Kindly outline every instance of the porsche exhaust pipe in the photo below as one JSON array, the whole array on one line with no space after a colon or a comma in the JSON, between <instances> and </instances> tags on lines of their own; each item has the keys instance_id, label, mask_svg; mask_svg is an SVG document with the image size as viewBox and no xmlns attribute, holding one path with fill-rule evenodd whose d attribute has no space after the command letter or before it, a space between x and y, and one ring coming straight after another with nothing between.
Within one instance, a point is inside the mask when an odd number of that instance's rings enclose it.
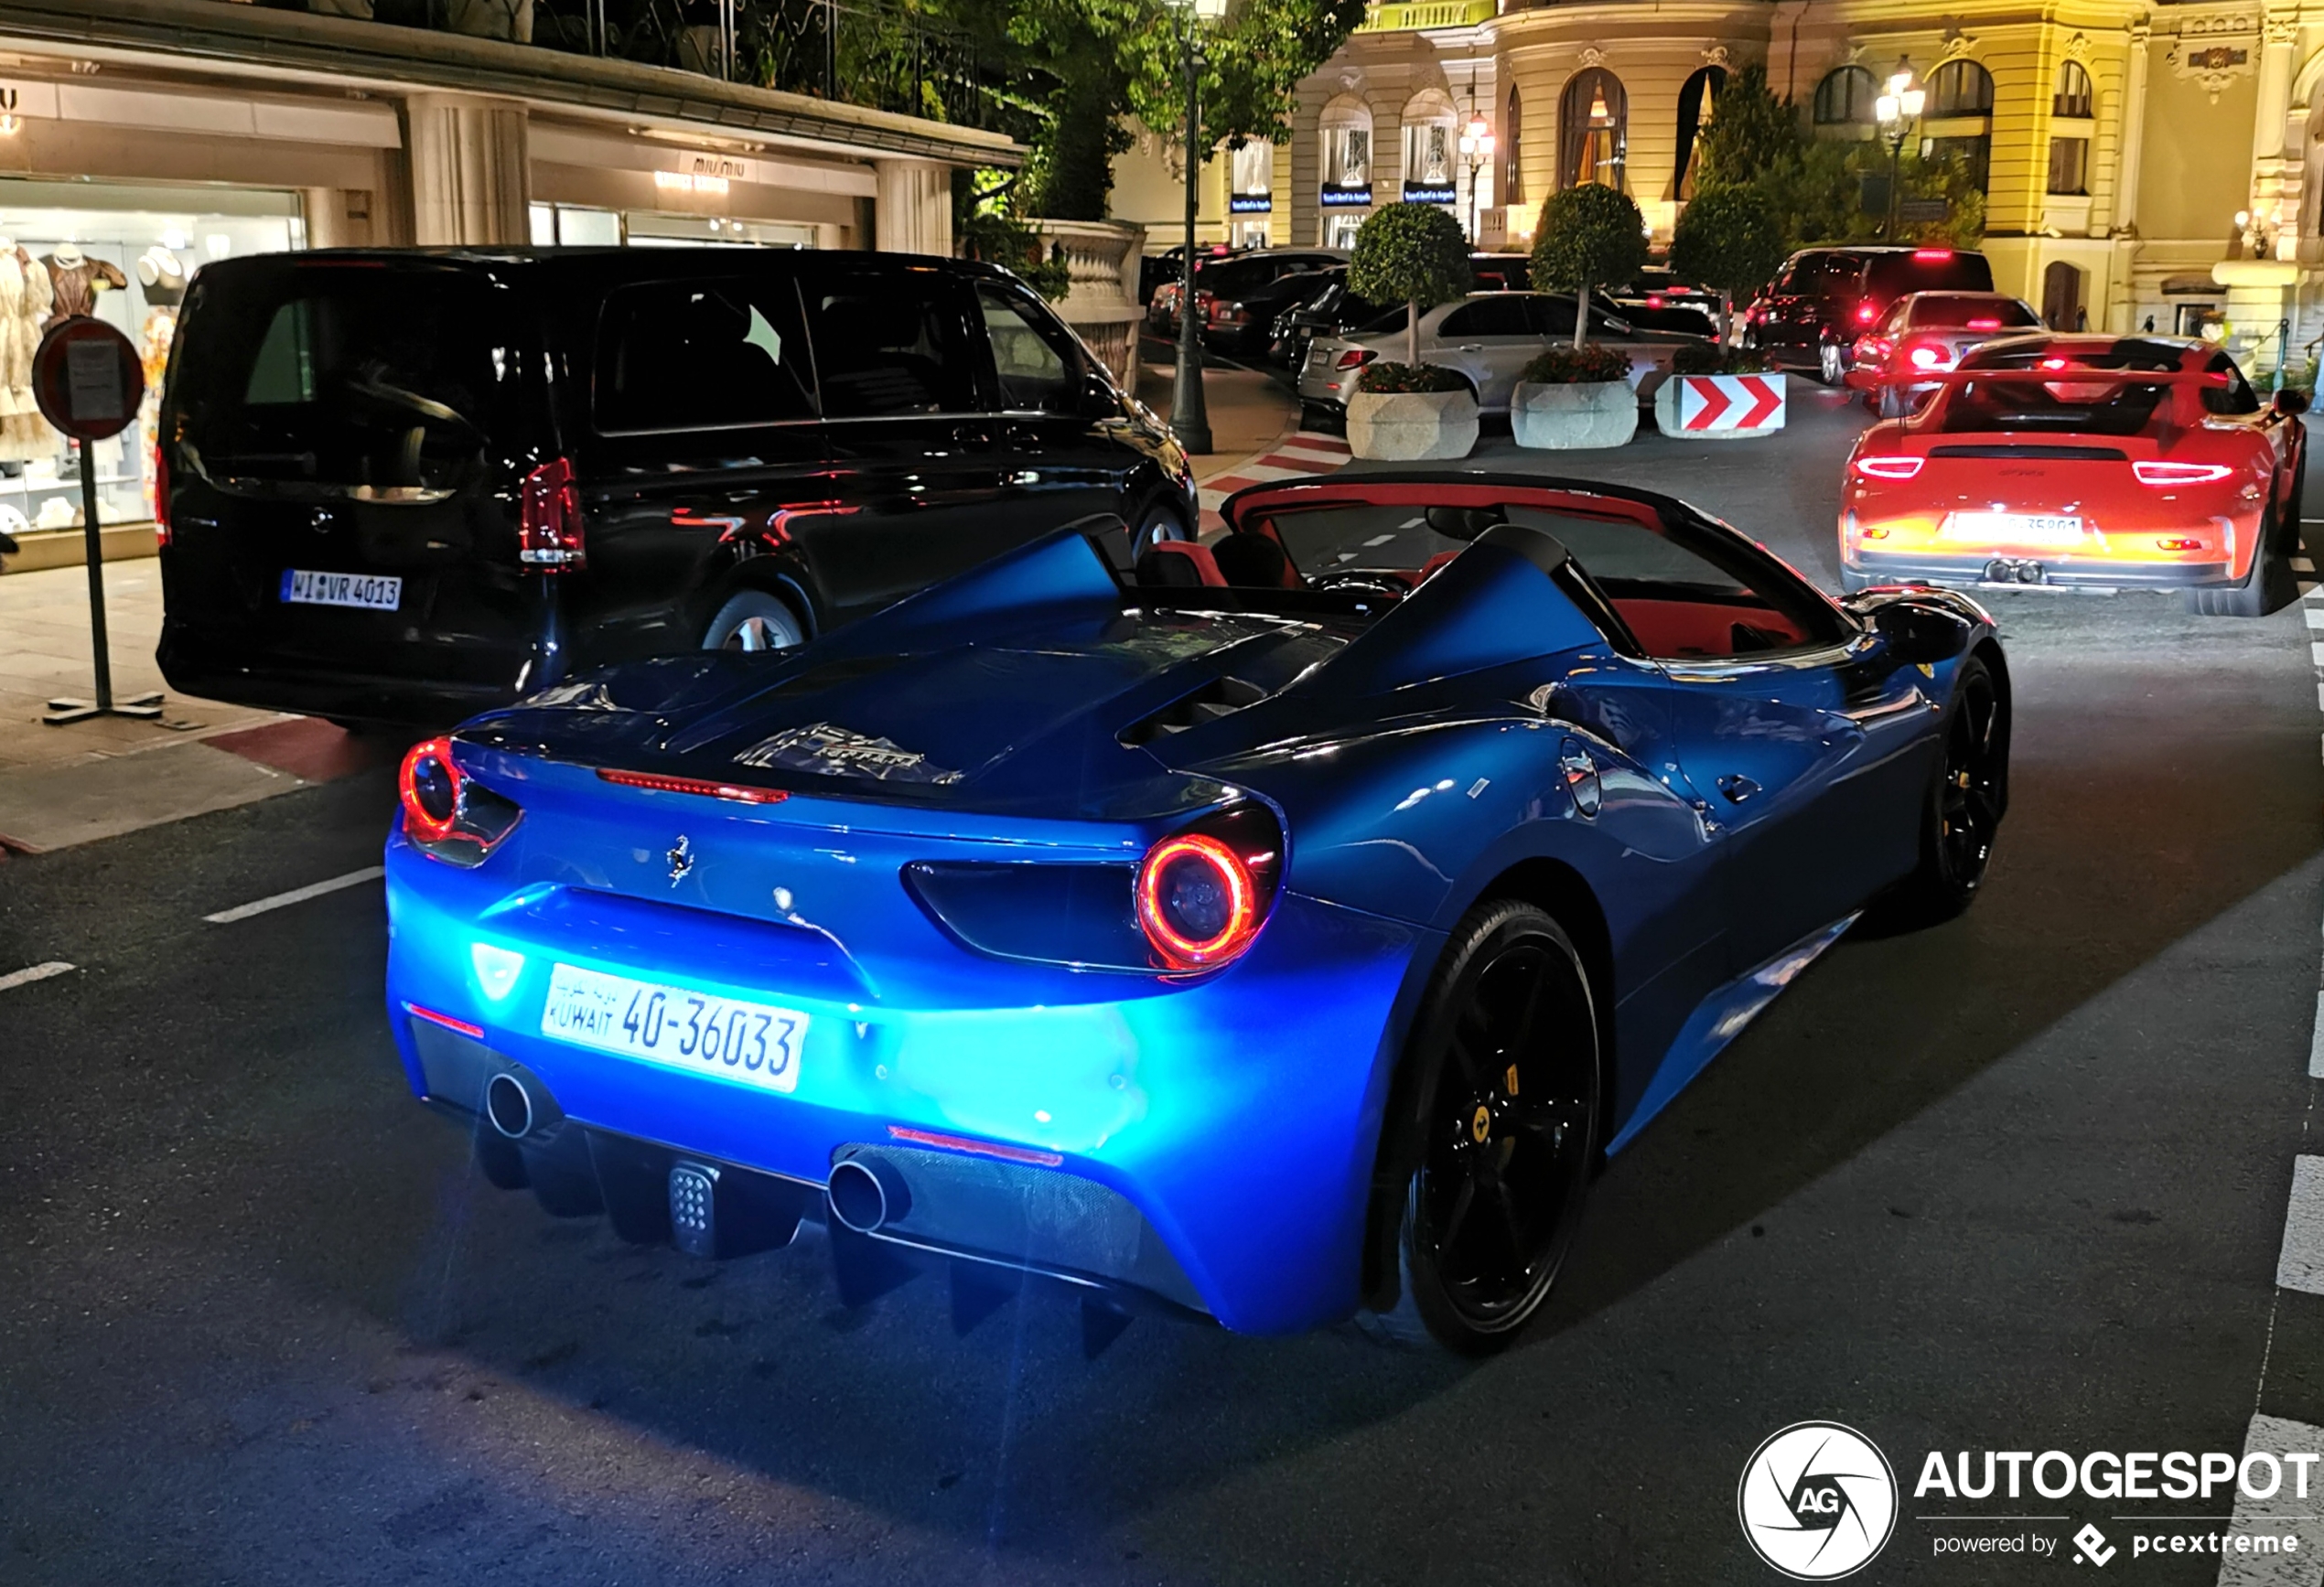
<instances>
[{"instance_id":1,"label":"porsche exhaust pipe","mask_svg":"<svg viewBox=\"0 0 2324 1587\"><path fill-rule=\"evenodd\" d=\"M520 1140L533 1129L537 1112L532 1095L522 1082L511 1073L501 1072L492 1076L486 1088L485 1110L488 1121L500 1134L511 1140Z\"/></svg>"},{"instance_id":2,"label":"porsche exhaust pipe","mask_svg":"<svg viewBox=\"0 0 2324 1587\"><path fill-rule=\"evenodd\" d=\"M889 1164L876 1159L848 1158L834 1166L827 1186L827 1201L832 1215L845 1228L860 1234L871 1234L906 1215L909 1206L909 1192L900 1174Z\"/></svg>"}]
</instances>

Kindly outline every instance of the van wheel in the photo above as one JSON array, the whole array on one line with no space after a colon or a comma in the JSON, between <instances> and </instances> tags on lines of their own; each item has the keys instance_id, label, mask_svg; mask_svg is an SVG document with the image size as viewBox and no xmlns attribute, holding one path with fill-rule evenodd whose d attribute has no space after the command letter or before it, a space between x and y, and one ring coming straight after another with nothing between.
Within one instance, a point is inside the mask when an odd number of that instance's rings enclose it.
<instances>
[{"instance_id":1,"label":"van wheel","mask_svg":"<svg viewBox=\"0 0 2324 1587\"><path fill-rule=\"evenodd\" d=\"M1457 926L1423 1002L1406 1056L1410 1076L1388 1121L1389 1163L1406 1172L1396 1242L1399 1295L1393 1307L1359 1315L1358 1327L1383 1342L1482 1356L1507 1347L1544 1303L1575 1237L1598 1143L1601 1067L1590 983L1573 943L1551 917L1532 904L1507 900L1479 905Z\"/></svg>"},{"instance_id":2,"label":"van wheel","mask_svg":"<svg viewBox=\"0 0 2324 1587\"><path fill-rule=\"evenodd\" d=\"M702 637L701 649L707 650L726 649L755 652L787 649L805 642L805 633L794 611L779 597L762 591L746 590L734 595L714 616Z\"/></svg>"}]
</instances>

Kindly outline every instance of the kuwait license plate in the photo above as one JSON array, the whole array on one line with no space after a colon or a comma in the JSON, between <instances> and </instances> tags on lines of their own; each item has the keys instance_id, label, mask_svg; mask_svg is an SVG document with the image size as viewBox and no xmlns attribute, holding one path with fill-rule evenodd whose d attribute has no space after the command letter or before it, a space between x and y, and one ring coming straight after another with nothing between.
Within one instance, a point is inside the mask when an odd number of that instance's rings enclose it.
<instances>
[{"instance_id":1,"label":"kuwait license plate","mask_svg":"<svg viewBox=\"0 0 2324 1587\"><path fill-rule=\"evenodd\" d=\"M280 599L284 604L306 604L389 611L398 609L403 580L395 576L285 569L281 576Z\"/></svg>"},{"instance_id":2,"label":"kuwait license plate","mask_svg":"<svg viewBox=\"0 0 2324 1587\"><path fill-rule=\"evenodd\" d=\"M582 1046L787 1093L796 1089L801 1048L809 1022L807 1014L784 1008L724 998L680 987L640 981L559 963L554 965L540 1028L543 1035Z\"/></svg>"},{"instance_id":3,"label":"kuwait license plate","mask_svg":"<svg viewBox=\"0 0 2324 1587\"><path fill-rule=\"evenodd\" d=\"M1943 531L1945 538L1992 543L2052 546L2078 543L2084 536L2083 521L2080 516L1975 511L1952 512Z\"/></svg>"}]
</instances>

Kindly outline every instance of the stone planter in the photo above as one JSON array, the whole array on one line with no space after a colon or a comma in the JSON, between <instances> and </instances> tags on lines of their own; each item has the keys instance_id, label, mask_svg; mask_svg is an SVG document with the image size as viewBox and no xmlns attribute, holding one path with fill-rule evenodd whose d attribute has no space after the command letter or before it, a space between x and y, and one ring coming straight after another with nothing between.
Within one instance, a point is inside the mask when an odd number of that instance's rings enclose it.
<instances>
[{"instance_id":1,"label":"stone planter","mask_svg":"<svg viewBox=\"0 0 2324 1587\"><path fill-rule=\"evenodd\" d=\"M1594 449L1616 447L1627 444L1637 431L1638 397L1628 381L1546 384L1520 381L1512 391L1511 408L1512 429L1518 445L1535 449Z\"/></svg>"},{"instance_id":2,"label":"stone planter","mask_svg":"<svg viewBox=\"0 0 2324 1587\"><path fill-rule=\"evenodd\" d=\"M1346 414L1347 437L1353 456L1365 459L1404 461L1443 460L1468 456L1479 435L1479 412L1471 392L1460 391L1379 393L1358 391L1350 395Z\"/></svg>"},{"instance_id":3,"label":"stone planter","mask_svg":"<svg viewBox=\"0 0 2324 1587\"><path fill-rule=\"evenodd\" d=\"M1746 439L1772 434L1784 427L1788 403L1786 376L1781 372L1742 376L1673 375L1654 393L1656 424L1666 436L1691 440Z\"/></svg>"}]
</instances>

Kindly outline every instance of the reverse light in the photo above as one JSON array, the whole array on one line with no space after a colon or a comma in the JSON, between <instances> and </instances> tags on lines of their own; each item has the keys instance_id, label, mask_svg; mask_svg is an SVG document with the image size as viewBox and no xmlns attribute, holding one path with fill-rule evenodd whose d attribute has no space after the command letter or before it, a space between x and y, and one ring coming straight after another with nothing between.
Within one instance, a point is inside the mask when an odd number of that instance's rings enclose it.
<instances>
[{"instance_id":1,"label":"reverse light","mask_svg":"<svg viewBox=\"0 0 2324 1587\"><path fill-rule=\"evenodd\" d=\"M694 795L757 804L780 803L789 798L788 790L730 784L711 780L599 767L596 776L608 783L651 790Z\"/></svg>"},{"instance_id":2,"label":"reverse light","mask_svg":"<svg viewBox=\"0 0 2324 1587\"><path fill-rule=\"evenodd\" d=\"M2142 484L2152 487L2190 486L2216 482L2226 478L2233 472L2230 466L2221 465L2148 461L2136 461L2132 464L2133 475Z\"/></svg>"},{"instance_id":3,"label":"reverse light","mask_svg":"<svg viewBox=\"0 0 2324 1587\"><path fill-rule=\"evenodd\" d=\"M1899 481L1911 479L1922 469L1925 459L1918 456L1901 455L1873 455L1854 459L1853 466L1857 473L1867 477L1886 481Z\"/></svg>"},{"instance_id":4,"label":"reverse light","mask_svg":"<svg viewBox=\"0 0 2324 1587\"><path fill-rule=\"evenodd\" d=\"M520 503L519 559L525 565L544 572L578 571L586 565L580 500L571 461L560 457L533 469L522 484Z\"/></svg>"},{"instance_id":5,"label":"reverse light","mask_svg":"<svg viewBox=\"0 0 2324 1587\"><path fill-rule=\"evenodd\" d=\"M1149 851L1139 869L1135 894L1138 920L1152 946L1171 969L1191 970L1223 962L1238 955L1255 935L1259 922L1256 884L1244 859L1220 839L1205 833L1187 833L1165 839Z\"/></svg>"},{"instance_id":6,"label":"reverse light","mask_svg":"<svg viewBox=\"0 0 2324 1587\"><path fill-rule=\"evenodd\" d=\"M523 953L488 943L479 942L472 945L471 959L479 986L489 999L497 1002L504 999L512 989L524 966L526 957Z\"/></svg>"},{"instance_id":7,"label":"reverse light","mask_svg":"<svg viewBox=\"0 0 2324 1587\"><path fill-rule=\"evenodd\" d=\"M1342 370L1361 368L1376 359L1376 353L1369 349L1350 348L1341 353L1333 367Z\"/></svg>"},{"instance_id":8,"label":"reverse light","mask_svg":"<svg viewBox=\"0 0 2324 1587\"><path fill-rule=\"evenodd\" d=\"M475 781L457 766L450 738L438 737L413 745L399 767L398 788L404 833L414 845L435 859L468 869L480 864L520 823L523 811L515 802Z\"/></svg>"}]
</instances>

